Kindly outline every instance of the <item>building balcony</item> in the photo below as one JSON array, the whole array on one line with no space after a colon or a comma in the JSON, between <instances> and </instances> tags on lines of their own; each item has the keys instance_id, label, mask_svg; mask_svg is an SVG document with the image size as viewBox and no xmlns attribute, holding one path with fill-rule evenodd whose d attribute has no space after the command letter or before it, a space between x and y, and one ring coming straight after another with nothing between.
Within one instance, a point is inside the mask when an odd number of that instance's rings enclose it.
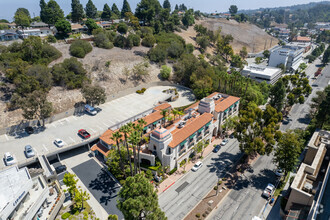
<instances>
[{"instance_id":1,"label":"building balcony","mask_svg":"<svg viewBox=\"0 0 330 220\"><path fill-rule=\"evenodd\" d=\"M180 156L186 152L186 149L183 149L185 150L181 150L179 153L179 157Z\"/></svg>"}]
</instances>

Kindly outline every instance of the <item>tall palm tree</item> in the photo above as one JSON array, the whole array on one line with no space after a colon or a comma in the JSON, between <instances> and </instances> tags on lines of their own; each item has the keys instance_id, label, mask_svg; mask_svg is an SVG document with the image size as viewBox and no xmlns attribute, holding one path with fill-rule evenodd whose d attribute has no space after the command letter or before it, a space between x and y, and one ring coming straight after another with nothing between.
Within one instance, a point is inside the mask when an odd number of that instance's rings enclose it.
<instances>
[{"instance_id":1,"label":"tall palm tree","mask_svg":"<svg viewBox=\"0 0 330 220\"><path fill-rule=\"evenodd\" d=\"M122 170L123 167L123 162L122 155L120 149L120 143L122 140L121 141L122 135L118 130L116 133L115 131L112 135L111 139L115 141L117 146L117 150L120 157L120 166Z\"/></svg>"},{"instance_id":2,"label":"tall palm tree","mask_svg":"<svg viewBox=\"0 0 330 220\"><path fill-rule=\"evenodd\" d=\"M176 109L172 109L171 113L173 114L174 118L174 120L176 120L176 116L177 116L179 111Z\"/></svg>"},{"instance_id":3,"label":"tall palm tree","mask_svg":"<svg viewBox=\"0 0 330 220\"><path fill-rule=\"evenodd\" d=\"M163 127L165 127L165 123L167 114L168 114L168 110L167 109L163 109L161 112L161 113L163 117Z\"/></svg>"},{"instance_id":4,"label":"tall palm tree","mask_svg":"<svg viewBox=\"0 0 330 220\"><path fill-rule=\"evenodd\" d=\"M141 128L140 127L141 136L141 140L138 146L138 167L139 173L141 172L140 163L140 151L142 143L143 129L147 123L143 118L142 118L138 120L138 124Z\"/></svg>"},{"instance_id":5,"label":"tall palm tree","mask_svg":"<svg viewBox=\"0 0 330 220\"><path fill-rule=\"evenodd\" d=\"M125 141L125 145L127 150L129 165L130 165L131 176L133 176L133 171L131 161L131 156L129 150L128 144L127 133L128 135L131 130L132 130L131 126L130 126L127 124L123 126L118 130L124 134Z\"/></svg>"},{"instance_id":6,"label":"tall palm tree","mask_svg":"<svg viewBox=\"0 0 330 220\"><path fill-rule=\"evenodd\" d=\"M128 139L130 144L131 144L133 148L134 164L134 175L137 174L137 163L138 163L136 155L136 148L138 144L139 144L141 140L140 131L136 130L132 130Z\"/></svg>"}]
</instances>

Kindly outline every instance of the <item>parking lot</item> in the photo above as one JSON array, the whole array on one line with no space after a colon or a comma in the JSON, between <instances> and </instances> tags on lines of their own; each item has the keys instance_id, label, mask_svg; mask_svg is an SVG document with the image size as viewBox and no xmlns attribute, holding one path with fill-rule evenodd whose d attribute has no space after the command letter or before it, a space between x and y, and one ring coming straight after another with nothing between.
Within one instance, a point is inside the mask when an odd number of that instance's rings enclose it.
<instances>
[{"instance_id":1,"label":"parking lot","mask_svg":"<svg viewBox=\"0 0 330 220\"><path fill-rule=\"evenodd\" d=\"M27 159L24 154L24 149L25 145L31 145L34 149L37 155L47 154L45 155L53 154L70 146L82 144L87 142L77 134L79 129L86 129L91 135L91 139L98 137L110 127L118 123L126 120L154 107L159 101L163 101L168 98L168 94L162 92L163 90L174 87L164 86L159 86L155 87L152 87L146 90L145 94L141 95L134 93L127 95L106 103L99 106L102 110L97 115L93 116L85 114L71 116L47 125L45 130L29 135L23 132L15 136L3 135L0 136L0 145L1 143L0 154L2 158L5 152L11 152L19 163L27 162L32 159ZM189 90L185 90L181 88L179 93L183 95L178 100L173 103L176 105L185 105L193 102L194 101ZM64 141L64 147L59 148L52 142L58 138ZM3 161L0 165L0 170L4 168L4 164Z\"/></svg>"}]
</instances>

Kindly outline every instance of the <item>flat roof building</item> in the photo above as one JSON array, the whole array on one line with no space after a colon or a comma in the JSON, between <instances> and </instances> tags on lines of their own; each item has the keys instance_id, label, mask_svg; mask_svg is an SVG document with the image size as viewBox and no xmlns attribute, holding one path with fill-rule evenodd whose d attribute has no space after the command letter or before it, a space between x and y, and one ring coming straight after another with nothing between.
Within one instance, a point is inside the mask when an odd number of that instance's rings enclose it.
<instances>
[{"instance_id":1,"label":"flat roof building","mask_svg":"<svg viewBox=\"0 0 330 220\"><path fill-rule=\"evenodd\" d=\"M303 57L302 56L305 50L298 47L290 46L282 46L282 47L275 50L271 52L268 65L272 67L277 67L281 64L285 65L287 71L290 72L297 70L299 66L303 61Z\"/></svg>"},{"instance_id":2,"label":"flat roof building","mask_svg":"<svg viewBox=\"0 0 330 220\"><path fill-rule=\"evenodd\" d=\"M264 81L269 84L275 84L281 76L281 71L283 71L279 68L266 66L256 65L248 65L250 66L245 66L241 73L244 76L248 76L252 79L258 82L262 82Z\"/></svg>"}]
</instances>

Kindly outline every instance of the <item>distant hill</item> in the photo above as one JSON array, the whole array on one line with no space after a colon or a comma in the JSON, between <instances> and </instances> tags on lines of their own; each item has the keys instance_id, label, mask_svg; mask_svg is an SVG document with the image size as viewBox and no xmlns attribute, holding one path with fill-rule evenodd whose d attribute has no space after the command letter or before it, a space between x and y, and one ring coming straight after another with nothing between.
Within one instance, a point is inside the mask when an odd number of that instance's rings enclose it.
<instances>
[{"instance_id":1,"label":"distant hill","mask_svg":"<svg viewBox=\"0 0 330 220\"><path fill-rule=\"evenodd\" d=\"M293 11L298 10L307 10L316 6L322 4L330 5L330 1L322 1L320 2L313 2L306 4L301 4L289 6L278 7L270 8L263 8L247 10L239 10L238 13L251 14L252 14L258 11L262 11L267 10L271 11L278 10L282 9L287 10Z\"/></svg>"}]
</instances>

